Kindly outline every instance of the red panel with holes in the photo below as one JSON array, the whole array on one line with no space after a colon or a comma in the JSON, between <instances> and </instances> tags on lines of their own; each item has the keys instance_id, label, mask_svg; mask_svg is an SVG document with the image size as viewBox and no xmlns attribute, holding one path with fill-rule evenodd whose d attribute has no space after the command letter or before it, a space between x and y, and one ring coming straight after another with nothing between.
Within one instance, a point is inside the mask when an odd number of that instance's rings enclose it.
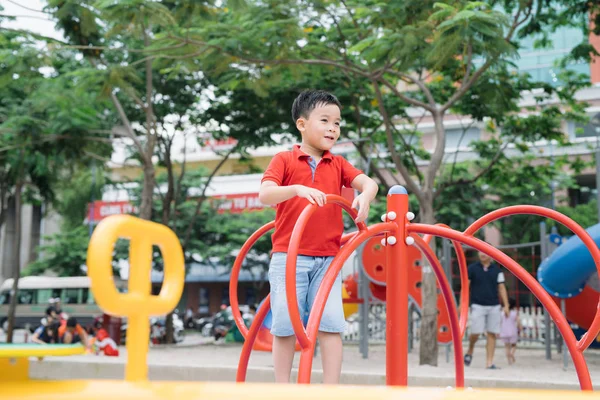
<instances>
[{"instance_id":1,"label":"red panel with holes","mask_svg":"<svg viewBox=\"0 0 600 400\"><path fill-rule=\"evenodd\" d=\"M370 280L369 286L373 297L381 301L385 301L386 297L386 270L385 249L381 244L381 237L375 237L366 242L362 256L362 264L368 279ZM409 246L409 256L412 261L409 268L409 286L408 293L415 302L420 311L422 306L421 285L421 253L415 246ZM442 297L438 288L438 340L443 343L447 343L451 341L451 334L449 330L449 316Z\"/></svg>"}]
</instances>

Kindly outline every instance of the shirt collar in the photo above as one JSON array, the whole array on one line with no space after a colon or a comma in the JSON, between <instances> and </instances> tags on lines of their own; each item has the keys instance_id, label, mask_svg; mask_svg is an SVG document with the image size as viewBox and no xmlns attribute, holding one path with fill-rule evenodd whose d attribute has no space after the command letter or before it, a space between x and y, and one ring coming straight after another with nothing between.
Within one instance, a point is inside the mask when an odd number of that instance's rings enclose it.
<instances>
[{"instance_id":1,"label":"shirt collar","mask_svg":"<svg viewBox=\"0 0 600 400\"><path fill-rule=\"evenodd\" d=\"M299 159L305 157L312 157L301 150L300 149L300 145L294 145L292 151L295 157ZM332 160L333 156L331 152L327 150L323 152L322 159Z\"/></svg>"}]
</instances>

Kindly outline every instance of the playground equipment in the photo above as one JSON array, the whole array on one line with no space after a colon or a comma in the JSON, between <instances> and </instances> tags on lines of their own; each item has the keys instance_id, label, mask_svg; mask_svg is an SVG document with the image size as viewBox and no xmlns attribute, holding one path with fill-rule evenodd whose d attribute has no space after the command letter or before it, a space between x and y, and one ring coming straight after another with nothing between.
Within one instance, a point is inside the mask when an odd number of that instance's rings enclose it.
<instances>
[{"instance_id":1,"label":"playground equipment","mask_svg":"<svg viewBox=\"0 0 600 400\"><path fill-rule=\"evenodd\" d=\"M92 289L99 306L112 315L129 317L125 380L40 381L16 380L1 383L0 399L103 399L109 398L130 399L261 399L366 399L435 399L476 400L483 395L488 399L535 400L572 399L600 398L593 393L574 393L539 391L490 390L480 391L394 387L342 387L334 386L202 383L180 382L148 382L146 360L151 316L165 314L173 310L182 293L184 278L183 254L177 238L167 227L130 216L110 216L99 224L92 236L88 251L88 272L92 282ZM465 386L460 338L466 321L466 303L462 309L460 324L449 288L437 259L419 233L442 236L469 245L492 256L527 284L548 309L566 340L575 364L582 389L592 390L589 374L582 352L598 332L600 317L596 315L587 336L577 342L557 306L537 282L508 257L473 236L484 225L503 216L519 213L529 213L552 218L570 227L583 241L592 253L596 266L600 265L600 253L584 230L566 217L554 211L534 206L509 207L487 215L474 223L463 233L444 227L409 223L413 216L408 211L408 196L403 188L394 186L388 195L388 209L385 222L370 227L358 223L359 232L345 236L344 246L332 264L323 282L305 331L295 306L290 309L301 352L300 382L310 381L311 354L308 361L306 355L314 349L314 338L327 296L343 262L360 243L373 236L384 235L388 265L392 267L386 270L388 313L386 370L388 385L406 386L407 370L407 313L408 299L407 276L408 245L415 244L425 254L438 278L448 311L454 346L457 375L457 389ZM127 293L119 293L112 279L112 252L118 238L130 239L130 279ZM235 308L240 320L239 328L247 338L242 353L239 380L245 376L248 357L270 304L266 299L249 331L243 324L235 295L235 301ZM159 247L164 261L164 279L159 295L151 295L150 284L153 245ZM302 212L292 236L290 254L294 255L302 229L314 209L311 205ZM294 285L294 257L289 257L286 280L289 304L296 304ZM341 206L352 215L356 216L349 203L338 196L328 196L328 203ZM7 362L1 372L8 375L14 364ZM8 349L1 357L16 357ZM264 227L251 237L259 237ZM236 268L240 268L241 262L236 261Z\"/></svg>"},{"instance_id":2,"label":"playground equipment","mask_svg":"<svg viewBox=\"0 0 600 400\"><path fill-rule=\"evenodd\" d=\"M594 319L600 295L600 285L595 269L594 260L581 239L575 235L559 246L549 258L543 261L538 270L538 282L554 297L557 302L565 298L566 316L568 320L573 322L585 329L589 329ZM597 246L600 246L600 223L586 230Z\"/></svg>"},{"instance_id":3,"label":"playground equipment","mask_svg":"<svg viewBox=\"0 0 600 400\"><path fill-rule=\"evenodd\" d=\"M410 246L414 244L424 255L431 265L439 284L448 316L449 329L453 342L456 373L456 387L464 387L464 371L461 340L466 326L468 300L467 285L462 284L460 321L452 293L439 261L426 242L432 235L452 240L458 257L462 280L466 279L466 262L461 244L465 244L490 256L506 268L525 284L547 309L563 337L573 360L582 390L591 390L592 386L588 368L582 353L591 343L600 330L600 309L597 309L588 333L577 341L567 321L552 298L533 277L517 263L501 251L474 237L475 233L487 224L503 217L519 214L531 214L553 219L571 229L582 241L590 253L597 271L600 272L600 251L586 231L569 218L553 210L535 206L519 206L507 207L490 213L476 221L462 233L445 226L433 226L421 224L410 224L415 215L408 211L408 194L402 186L393 186L387 196L387 213L381 218L384 222L368 227L363 223L357 224L358 231L344 236L342 240L343 247L333 261L323 280L305 329L297 308L297 300L295 288L295 262L301 237L306 223L316 209L317 205L308 205L299 217L291 236L286 267L286 286L288 306L292 324L301 352L297 383L309 383L319 322L334 281L344 262L359 245L373 237L383 236L381 242L385 247L385 265L391 266L385 272L387 312L386 347L386 384L403 386L407 385L407 333L409 285L409 270L414 264ZM246 338L239 361L237 379L240 383L245 380L250 354L261 328L269 309L268 296L258 311L250 329L246 328L240 315L237 294L237 281L243 260L252 245L273 227L274 223L269 223L257 230L243 246L234 264L230 284L230 299L234 317L240 331ZM327 195L327 206L341 206L355 219L356 211L351 209L350 203L339 196ZM383 268L375 267L373 274L382 273Z\"/></svg>"}]
</instances>

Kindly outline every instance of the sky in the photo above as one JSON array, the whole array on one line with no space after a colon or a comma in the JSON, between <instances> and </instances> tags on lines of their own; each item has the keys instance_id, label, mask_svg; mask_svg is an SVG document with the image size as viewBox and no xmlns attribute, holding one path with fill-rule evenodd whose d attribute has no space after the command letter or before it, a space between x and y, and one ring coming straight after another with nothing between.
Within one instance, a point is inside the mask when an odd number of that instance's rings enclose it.
<instances>
[{"instance_id":1,"label":"sky","mask_svg":"<svg viewBox=\"0 0 600 400\"><path fill-rule=\"evenodd\" d=\"M41 12L47 1L39 0L0 0L0 5L5 9L1 13L4 15L17 16L16 21L11 21L3 22L1 26L9 28L29 30L42 35L58 39L62 39L62 35L54 29L54 22L50 21L45 14Z\"/></svg>"}]
</instances>

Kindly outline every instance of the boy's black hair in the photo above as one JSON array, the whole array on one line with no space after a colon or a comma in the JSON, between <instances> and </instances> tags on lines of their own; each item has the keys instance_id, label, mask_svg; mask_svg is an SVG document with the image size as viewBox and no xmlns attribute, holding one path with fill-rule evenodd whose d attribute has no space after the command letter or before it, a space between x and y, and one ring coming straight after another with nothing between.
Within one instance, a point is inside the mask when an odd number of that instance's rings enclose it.
<instances>
[{"instance_id":1,"label":"boy's black hair","mask_svg":"<svg viewBox=\"0 0 600 400\"><path fill-rule=\"evenodd\" d=\"M516 300L514 298L510 298L508 299L509 301L509 309L517 308L516 307Z\"/></svg>"},{"instance_id":2,"label":"boy's black hair","mask_svg":"<svg viewBox=\"0 0 600 400\"><path fill-rule=\"evenodd\" d=\"M317 106L333 104L338 106L341 111L342 107L341 104L335 95L325 91L309 89L302 92L298 96L294 101L292 107L292 117L295 124L300 117L308 118L310 114Z\"/></svg>"}]
</instances>

